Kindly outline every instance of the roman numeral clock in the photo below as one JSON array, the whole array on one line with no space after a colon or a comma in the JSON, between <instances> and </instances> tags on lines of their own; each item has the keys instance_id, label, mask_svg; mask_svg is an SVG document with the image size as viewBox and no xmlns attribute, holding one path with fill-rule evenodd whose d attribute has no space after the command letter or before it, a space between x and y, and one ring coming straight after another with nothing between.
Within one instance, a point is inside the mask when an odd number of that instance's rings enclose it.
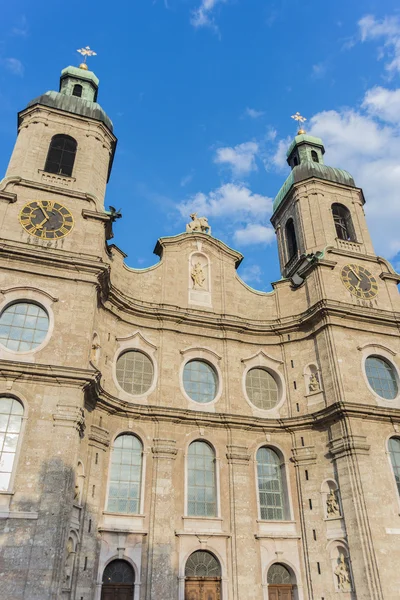
<instances>
[{"instance_id":1,"label":"roman numeral clock","mask_svg":"<svg viewBox=\"0 0 400 600\"><path fill-rule=\"evenodd\" d=\"M68 209L60 203L51 201L42 201L36 200L25 205L20 212L19 219L20 223L26 232L41 239L49 240L53 240L62 238L69 234L74 225L74 220L72 215Z\"/></svg>"},{"instance_id":2,"label":"roman numeral clock","mask_svg":"<svg viewBox=\"0 0 400 600\"><path fill-rule=\"evenodd\" d=\"M360 299L366 300L370 300L378 295L378 285L375 278L365 267L355 264L348 264L343 267L341 273L341 279L344 285L350 292L353 295Z\"/></svg>"}]
</instances>

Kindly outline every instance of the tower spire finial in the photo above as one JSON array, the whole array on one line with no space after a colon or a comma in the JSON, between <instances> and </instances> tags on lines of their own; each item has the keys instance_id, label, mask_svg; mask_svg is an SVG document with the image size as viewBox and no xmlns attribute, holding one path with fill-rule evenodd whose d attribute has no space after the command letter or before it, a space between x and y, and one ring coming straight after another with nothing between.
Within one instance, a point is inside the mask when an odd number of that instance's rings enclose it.
<instances>
[{"instance_id":1,"label":"tower spire finial","mask_svg":"<svg viewBox=\"0 0 400 600\"><path fill-rule=\"evenodd\" d=\"M293 119L299 124L298 135L304 134L306 133L305 129L303 129L302 125L307 119L304 117L298 112L295 113L295 114L290 117Z\"/></svg>"},{"instance_id":2,"label":"tower spire finial","mask_svg":"<svg viewBox=\"0 0 400 600\"><path fill-rule=\"evenodd\" d=\"M87 59L87 57L95 56L98 54L92 50L91 50L89 46L85 47L77 50L77 52L84 56L84 61L78 67L84 70L88 70L88 67L86 63Z\"/></svg>"}]
</instances>

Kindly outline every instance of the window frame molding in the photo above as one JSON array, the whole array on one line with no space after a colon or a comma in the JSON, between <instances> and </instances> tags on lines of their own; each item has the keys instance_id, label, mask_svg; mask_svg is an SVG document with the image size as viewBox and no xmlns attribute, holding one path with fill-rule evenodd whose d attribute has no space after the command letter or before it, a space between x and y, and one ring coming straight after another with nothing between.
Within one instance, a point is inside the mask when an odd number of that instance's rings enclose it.
<instances>
[{"instance_id":1,"label":"window frame molding","mask_svg":"<svg viewBox=\"0 0 400 600\"><path fill-rule=\"evenodd\" d=\"M15 492L15 481L19 465L23 442L29 414L29 405L25 396L18 391L11 392L7 390L5 384L1 384L0 387L0 398L6 397L11 398L21 403L23 410L21 430L20 429L15 456L8 489L0 491L0 518L8 518L11 499Z\"/></svg>"},{"instance_id":2,"label":"window frame molding","mask_svg":"<svg viewBox=\"0 0 400 600\"><path fill-rule=\"evenodd\" d=\"M400 442L400 432L395 431L390 433L390 434L386 436L385 445L385 453L387 457L388 462L391 475L391 485L393 490L393 494L396 496L397 502L397 512L400 516L400 492L398 489L393 468L391 457L391 453L389 449L389 441L393 438L397 438Z\"/></svg>"},{"instance_id":3,"label":"window frame molding","mask_svg":"<svg viewBox=\"0 0 400 600\"><path fill-rule=\"evenodd\" d=\"M220 457L217 452L216 446L208 438L204 438L198 433L194 433L186 444L184 451L184 503L183 518L186 520L198 520L206 522L218 521L222 521L221 510L220 476ZM188 515L188 466L189 446L195 442L202 442L208 445L214 451L215 476L216 512L216 516Z\"/></svg>"},{"instance_id":4,"label":"window frame molding","mask_svg":"<svg viewBox=\"0 0 400 600\"><path fill-rule=\"evenodd\" d=\"M242 374L242 390L244 398L250 407L254 416L258 416L262 418L280 418L280 410L286 401L286 386L285 379L280 370L284 365L283 361L279 360L268 355L261 349L255 354L246 358L240 359L244 366ZM278 401L275 407L268 409L257 408L251 401L247 394L246 383L247 373L254 368L259 368L267 370L275 380L278 386Z\"/></svg>"},{"instance_id":5,"label":"window frame molding","mask_svg":"<svg viewBox=\"0 0 400 600\"><path fill-rule=\"evenodd\" d=\"M144 510L145 491L146 459L149 450L145 446L144 439L146 439L143 433L141 434L137 433L137 431L126 430L126 428L122 428L113 436L109 446L108 469L106 485L106 489L103 507L103 515L115 515L122 518L145 517ZM111 465L112 453L114 448L114 444L117 438L124 435L132 435L138 439L142 446L141 482L140 486L139 509L139 513L130 513L112 512L107 510L111 475Z\"/></svg>"},{"instance_id":6,"label":"window frame molding","mask_svg":"<svg viewBox=\"0 0 400 600\"><path fill-rule=\"evenodd\" d=\"M74 169L75 167L78 154L79 146L78 140L74 137L64 132L56 133L52 135L48 144L47 151L43 168L43 172L46 173L62 177L73 178ZM59 173L55 173L46 169L53 141L56 137L60 137L67 138L74 141L76 145L75 149L74 158L70 174Z\"/></svg>"},{"instance_id":7,"label":"window frame molding","mask_svg":"<svg viewBox=\"0 0 400 600\"><path fill-rule=\"evenodd\" d=\"M223 378L219 363L222 359L222 357L214 351L206 347L193 346L180 351L182 358L179 371L179 382L181 391L184 397L187 401L187 407L192 410L207 412L216 412L215 405L221 398L223 390ZM194 360L195 360L209 364L214 370L217 378L217 388L215 398L209 402L205 403L201 403L194 400L188 395L184 387L183 376L185 365Z\"/></svg>"},{"instance_id":8,"label":"window frame molding","mask_svg":"<svg viewBox=\"0 0 400 600\"><path fill-rule=\"evenodd\" d=\"M356 229L354 223L352 212L347 205L342 202L335 201L330 204L330 210L334 231L335 235L335 239L344 242L360 244ZM336 205L342 207L347 210L348 214L346 218L350 220L346 220L346 228L351 235L352 233L355 239L345 239L338 236L336 227L336 223L334 213L334 209L332 208Z\"/></svg>"},{"instance_id":9,"label":"window frame molding","mask_svg":"<svg viewBox=\"0 0 400 600\"><path fill-rule=\"evenodd\" d=\"M138 401L147 404L149 396L155 391L159 376L159 370L157 358L157 346L147 340L138 329L128 336L115 338L118 346L114 354L112 365L112 378L118 393L118 398L127 402ZM153 367L153 378L152 383L148 390L141 394L131 394L124 390L118 381L116 372L118 359L127 351L136 351L141 352L147 356L152 363Z\"/></svg>"},{"instance_id":10,"label":"window frame molding","mask_svg":"<svg viewBox=\"0 0 400 600\"><path fill-rule=\"evenodd\" d=\"M59 300L51 296L46 292L38 288L19 286L21 287L10 288L6 290L0 290L0 317L6 309L13 304L24 303L32 303L37 305L44 309L47 314L49 321L48 329L45 337L42 343L35 348L27 351L13 351L4 346L0 342L0 358L25 362L35 362L35 355L46 347L53 335L55 327L55 321L53 309L53 304Z\"/></svg>"},{"instance_id":11,"label":"window frame molding","mask_svg":"<svg viewBox=\"0 0 400 600\"><path fill-rule=\"evenodd\" d=\"M357 348L361 353L361 369L364 381L367 388L374 398L376 403L380 406L388 408L400 408L400 370L394 359L397 355L397 353L387 346L383 345L379 343L367 343ZM374 356L381 358L389 363L394 370L397 386L397 396L390 400L384 398L375 392L368 379L366 371L366 359Z\"/></svg>"},{"instance_id":12,"label":"window frame molding","mask_svg":"<svg viewBox=\"0 0 400 600\"><path fill-rule=\"evenodd\" d=\"M184 553L180 554L179 558L178 581L178 600L184 600L185 596L185 571L187 561L192 554L200 550L206 551L214 555L219 562L221 570L221 596L222 600L226 600L229 596L228 587L228 570L227 568L228 558L225 550L225 561L218 549L218 538L214 541L213 537L210 537L207 541L207 546L205 547L194 534L189 542L190 548ZM221 550L225 545L220 547Z\"/></svg>"},{"instance_id":13,"label":"window frame molding","mask_svg":"<svg viewBox=\"0 0 400 600\"><path fill-rule=\"evenodd\" d=\"M254 468L255 484L257 507L257 522L261 524L264 523L278 523L282 524L295 522L292 499L290 480L288 474L288 467L289 463L284 452L280 446L265 440L257 445L254 451ZM282 485L284 497L284 506L285 518L281 520L266 520L261 518L260 496L258 478L258 469L257 452L264 447L269 448L277 454L280 460L280 469L282 480Z\"/></svg>"}]
</instances>

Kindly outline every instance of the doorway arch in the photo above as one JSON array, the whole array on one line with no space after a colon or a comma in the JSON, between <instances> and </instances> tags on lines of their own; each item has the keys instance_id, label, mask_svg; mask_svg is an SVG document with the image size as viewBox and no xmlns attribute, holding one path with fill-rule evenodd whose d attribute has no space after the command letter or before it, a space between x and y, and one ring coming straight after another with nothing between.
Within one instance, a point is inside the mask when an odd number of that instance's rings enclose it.
<instances>
[{"instance_id":1,"label":"doorway arch","mask_svg":"<svg viewBox=\"0 0 400 600\"><path fill-rule=\"evenodd\" d=\"M267 574L268 592L268 600L293 600L295 587L293 583L293 577L290 571L286 565L279 563L275 563L270 566Z\"/></svg>"},{"instance_id":2,"label":"doorway arch","mask_svg":"<svg viewBox=\"0 0 400 600\"><path fill-rule=\"evenodd\" d=\"M135 573L133 568L127 561L121 560L114 560L105 567L103 574L101 600L132 600L134 596Z\"/></svg>"},{"instance_id":3,"label":"doorway arch","mask_svg":"<svg viewBox=\"0 0 400 600\"><path fill-rule=\"evenodd\" d=\"M187 560L185 568L185 600L221 600L221 567L217 558L209 551L199 550L192 553Z\"/></svg>"}]
</instances>

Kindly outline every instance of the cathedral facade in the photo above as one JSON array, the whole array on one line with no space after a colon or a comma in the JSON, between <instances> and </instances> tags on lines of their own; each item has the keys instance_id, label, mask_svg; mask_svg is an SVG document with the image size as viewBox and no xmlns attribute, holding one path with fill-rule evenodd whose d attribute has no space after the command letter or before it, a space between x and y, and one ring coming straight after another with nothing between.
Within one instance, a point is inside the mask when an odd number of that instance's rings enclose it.
<instances>
[{"instance_id":1,"label":"cathedral facade","mask_svg":"<svg viewBox=\"0 0 400 600\"><path fill-rule=\"evenodd\" d=\"M97 102L98 78L83 65L62 70L59 92L50 91L33 100L18 114L18 135L7 171L0 186L0 597L9 600L389 600L400 599L400 305L397 285L400 279L388 262L374 253L363 210L364 196L348 172L325 165L323 141L300 131L287 151L291 173L276 196L272 220L277 235L282 277L268 294L250 289L236 273L243 256L214 237L205 216L192 214L185 232L156 241L157 264L141 271L127 267L124 253L110 241L117 211L103 207L116 144L111 120Z\"/></svg>"}]
</instances>

